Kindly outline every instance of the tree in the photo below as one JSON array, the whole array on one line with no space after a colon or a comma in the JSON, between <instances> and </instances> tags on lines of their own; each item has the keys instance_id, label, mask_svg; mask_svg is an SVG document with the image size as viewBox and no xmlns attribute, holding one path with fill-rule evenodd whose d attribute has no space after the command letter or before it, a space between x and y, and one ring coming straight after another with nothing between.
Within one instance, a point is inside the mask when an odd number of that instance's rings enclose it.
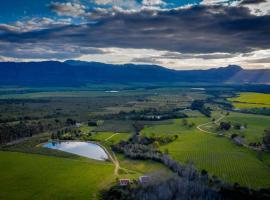
<instances>
[{"instance_id":1,"label":"tree","mask_svg":"<svg viewBox=\"0 0 270 200\"><path fill-rule=\"evenodd\" d=\"M229 122L221 122L219 127L221 131L222 130L228 131L231 127L231 123Z\"/></svg>"},{"instance_id":2,"label":"tree","mask_svg":"<svg viewBox=\"0 0 270 200\"><path fill-rule=\"evenodd\" d=\"M237 135L239 134L234 133L231 135L231 139L233 139L239 136Z\"/></svg>"},{"instance_id":3,"label":"tree","mask_svg":"<svg viewBox=\"0 0 270 200\"><path fill-rule=\"evenodd\" d=\"M241 128L241 124L239 123L235 123L233 127L235 128L233 129L240 130Z\"/></svg>"},{"instance_id":4,"label":"tree","mask_svg":"<svg viewBox=\"0 0 270 200\"><path fill-rule=\"evenodd\" d=\"M266 130L265 129L265 133L263 138L263 142L267 149L270 149L270 129Z\"/></svg>"},{"instance_id":5,"label":"tree","mask_svg":"<svg viewBox=\"0 0 270 200\"><path fill-rule=\"evenodd\" d=\"M144 124L141 122L136 121L133 125L134 129L135 127L136 134L140 134L138 133L144 128Z\"/></svg>"},{"instance_id":6,"label":"tree","mask_svg":"<svg viewBox=\"0 0 270 200\"><path fill-rule=\"evenodd\" d=\"M69 125L75 125L76 124L76 120L74 120L70 118L69 118L66 120L66 124Z\"/></svg>"},{"instance_id":7,"label":"tree","mask_svg":"<svg viewBox=\"0 0 270 200\"><path fill-rule=\"evenodd\" d=\"M188 123L187 119L183 118L185 119L182 119L182 124L183 126L187 126L188 124Z\"/></svg>"},{"instance_id":8,"label":"tree","mask_svg":"<svg viewBox=\"0 0 270 200\"><path fill-rule=\"evenodd\" d=\"M90 120L89 122L88 120L88 126L97 126L97 121Z\"/></svg>"},{"instance_id":9,"label":"tree","mask_svg":"<svg viewBox=\"0 0 270 200\"><path fill-rule=\"evenodd\" d=\"M206 116L209 117L211 116L211 112L209 107L206 108L204 104L204 101L200 100L194 100L191 105L191 109L196 110L197 110Z\"/></svg>"}]
</instances>

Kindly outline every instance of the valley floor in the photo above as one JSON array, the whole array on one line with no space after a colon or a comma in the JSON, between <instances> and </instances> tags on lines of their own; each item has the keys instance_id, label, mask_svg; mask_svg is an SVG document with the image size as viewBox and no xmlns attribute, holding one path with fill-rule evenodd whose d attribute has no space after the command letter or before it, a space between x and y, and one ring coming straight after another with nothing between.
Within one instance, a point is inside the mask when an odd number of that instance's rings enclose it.
<instances>
[{"instance_id":1,"label":"valley floor","mask_svg":"<svg viewBox=\"0 0 270 200\"><path fill-rule=\"evenodd\" d=\"M84 158L71 154L49 149L42 148L39 144L51 138L53 130L43 134L19 140L8 147L0 149L0 199L49 199L98 199L101 192L118 183L118 179L125 178L138 180L140 176L157 172L173 173L162 164L149 160L132 160L121 154L111 151L111 145L116 144L123 140L128 140L134 133L134 121L129 118L112 118L119 112L134 113L156 107L159 112L168 111L178 113L177 109L188 116L184 125L183 119L174 117L170 119L153 121L140 120L145 125L140 132L141 136L154 136L177 135L177 139L165 145L158 145L159 150L166 152L175 160L184 163L193 163L198 170L206 170L210 176L217 176L225 182L233 184L235 183L257 189L270 187L270 156L269 152L256 151L248 145L252 143L261 143L264 135L264 131L270 127L270 117L266 115L241 113L232 111L228 113L220 104L208 103L212 110L212 118L206 117L199 112L189 109L190 104L197 99L215 98L210 94L203 92L173 89L159 88L160 89L146 90L124 91L122 97L117 94L106 94L106 96L98 96L103 92L64 92L64 96L60 93L55 97L51 97L51 93L47 92L19 94L13 94L19 99L13 102L4 98L0 104L0 110L12 121L6 123L10 125L18 124L20 119L26 116L29 123L35 124L39 121L45 124L53 124L57 127L64 126L67 118L73 118L82 123L73 130L65 130L65 136L73 137L75 133L83 137L79 139L96 141L104 147L111 156L111 161L102 162ZM239 123L246 127L240 130L232 128L228 131L219 131L219 122L229 122L233 125ZM97 120L98 125L93 126L86 123L98 115L103 116L108 115L107 119ZM243 138L243 146L238 145L230 139L233 133ZM231 95L230 93L219 99L222 104L224 99ZM71 97L75 93L80 93L79 97Z\"/></svg>"}]
</instances>

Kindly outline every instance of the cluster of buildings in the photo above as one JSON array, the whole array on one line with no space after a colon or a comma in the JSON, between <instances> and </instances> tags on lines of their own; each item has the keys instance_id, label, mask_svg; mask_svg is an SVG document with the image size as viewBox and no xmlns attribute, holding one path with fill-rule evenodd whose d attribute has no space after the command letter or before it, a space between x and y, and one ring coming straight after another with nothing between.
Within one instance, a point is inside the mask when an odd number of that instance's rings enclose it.
<instances>
[{"instance_id":1,"label":"cluster of buildings","mask_svg":"<svg viewBox=\"0 0 270 200\"><path fill-rule=\"evenodd\" d=\"M140 176L139 179L139 183L141 184L145 184L149 183L150 179L150 177L148 176ZM132 181L129 179L119 179L119 185L122 186L126 186L130 184L131 184Z\"/></svg>"}]
</instances>

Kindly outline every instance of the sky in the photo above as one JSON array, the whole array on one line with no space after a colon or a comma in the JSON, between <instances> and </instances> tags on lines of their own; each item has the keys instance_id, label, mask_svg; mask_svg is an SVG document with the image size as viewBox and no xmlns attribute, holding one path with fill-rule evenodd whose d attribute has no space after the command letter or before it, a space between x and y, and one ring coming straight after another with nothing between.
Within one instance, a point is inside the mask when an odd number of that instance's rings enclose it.
<instances>
[{"instance_id":1,"label":"sky","mask_svg":"<svg viewBox=\"0 0 270 200\"><path fill-rule=\"evenodd\" d=\"M205 69L233 64L249 69L270 68L270 0L2 0L0 4L0 61L14 61L19 62L53 60L63 61L71 59L76 60L93 61L116 64L130 63L141 64L153 64L175 69Z\"/></svg>"}]
</instances>

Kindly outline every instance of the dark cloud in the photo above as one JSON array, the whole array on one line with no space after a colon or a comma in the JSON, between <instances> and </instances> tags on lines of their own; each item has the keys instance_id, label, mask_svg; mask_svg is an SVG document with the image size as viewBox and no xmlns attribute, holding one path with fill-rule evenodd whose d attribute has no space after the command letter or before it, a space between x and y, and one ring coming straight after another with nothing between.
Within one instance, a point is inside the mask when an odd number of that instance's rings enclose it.
<instances>
[{"instance_id":1,"label":"dark cloud","mask_svg":"<svg viewBox=\"0 0 270 200\"><path fill-rule=\"evenodd\" d=\"M243 0L241 3L241 5L245 5L258 4L267 2L267 0Z\"/></svg>"},{"instance_id":2,"label":"dark cloud","mask_svg":"<svg viewBox=\"0 0 270 200\"><path fill-rule=\"evenodd\" d=\"M104 52L100 50L95 48L87 47L72 46L68 44L59 44L54 46L50 44L44 43L31 43L22 45L18 43L13 43L12 46L8 43L0 43L1 48L0 51L0 55L4 57L6 57L18 59L63 59L61 60L70 59L74 59L86 54L103 54Z\"/></svg>"},{"instance_id":3,"label":"dark cloud","mask_svg":"<svg viewBox=\"0 0 270 200\"><path fill-rule=\"evenodd\" d=\"M41 43L45 43L54 47L58 45L65 44L70 46L103 48L108 47L131 48L143 48L173 51L184 53L207 53L224 52L229 53L248 52L260 49L266 49L270 48L270 15L258 16L250 14L249 8L239 7L211 6L195 6L188 8L163 11L155 10L143 10L139 12L117 12L113 15L101 18L97 21L91 21L87 24L77 25L69 25L45 30L22 33L9 32L0 34L0 41L19 44L32 43L36 44Z\"/></svg>"}]
</instances>

